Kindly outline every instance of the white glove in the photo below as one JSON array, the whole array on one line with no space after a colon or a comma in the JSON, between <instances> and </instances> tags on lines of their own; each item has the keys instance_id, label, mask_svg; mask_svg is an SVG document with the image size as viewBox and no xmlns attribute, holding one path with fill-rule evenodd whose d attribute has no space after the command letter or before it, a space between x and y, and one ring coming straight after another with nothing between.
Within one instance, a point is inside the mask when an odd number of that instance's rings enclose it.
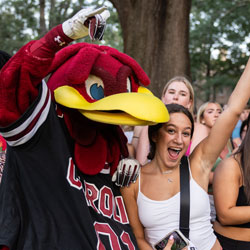
<instances>
[{"instance_id":1,"label":"white glove","mask_svg":"<svg viewBox=\"0 0 250 250\"><path fill-rule=\"evenodd\" d=\"M110 14L108 10L106 10L106 6L104 6L100 8L95 10L89 9L83 9L78 12L71 18L65 21L62 25L63 32L69 37L72 39L78 39L84 37L88 35L88 32L91 36L92 41L93 40L97 38L97 39L101 40L106 26L106 21ZM89 32L89 28L91 29Z\"/></svg>"},{"instance_id":2,"label":"white glove","mask_svg":"<svg viewBox=\"0 0 250 250\"><path fill-rule=\"evenodd\" d=\"M125 186L129 186L130 183L135 183L139 174L140 167L140 163L137 160L133 159L125 158L120 161L118 165L117 170L113 175L112 177L112 181L118 186L125 187Z\"/></svg>"}]
</instances>

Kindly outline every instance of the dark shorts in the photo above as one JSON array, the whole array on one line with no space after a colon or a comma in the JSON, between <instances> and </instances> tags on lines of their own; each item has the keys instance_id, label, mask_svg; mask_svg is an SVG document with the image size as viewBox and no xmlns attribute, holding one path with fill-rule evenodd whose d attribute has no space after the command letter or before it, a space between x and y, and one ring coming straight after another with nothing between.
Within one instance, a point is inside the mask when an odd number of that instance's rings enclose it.
<instances>
[{"instance_id":1,"label":"dark shorts","mask_svg":"<svg viewBox=\"0 0 250 250\"><path fill-rule=\"evenodd\" d=\"M223 236L215 232L215 234L223 249L224 250L250 250L250 242L234 240Z\"/></svg>"}]
</instances>

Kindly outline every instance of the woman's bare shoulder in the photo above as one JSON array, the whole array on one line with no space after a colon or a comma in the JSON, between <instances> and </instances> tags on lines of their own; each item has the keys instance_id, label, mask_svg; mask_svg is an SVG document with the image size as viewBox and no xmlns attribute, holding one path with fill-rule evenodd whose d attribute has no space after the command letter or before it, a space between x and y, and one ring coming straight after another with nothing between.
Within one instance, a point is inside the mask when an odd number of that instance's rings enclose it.
<instances>
[{"instance_id":1,"label":"woman's bare shoulder","mask_svg":"<svg viewBox=\"0 0 250 250\"><path fill-rule=\"evenodd\" d=\"M229 176L237 176L241 175L241 169L240 162L237 156L233 155L229 157L222 160L215 170L215 175L221 175L222 177Z\"/></svg>"},{"instance_id":2,"label":"woman's bare shoulder","mask_svg":"<svg viewBox=\"0 0 250 250\"><path fill-rule=\"evenodd\" d=\"M237 159L235 156L231 156L221 161L219 165L215 168L213 183L214 191L221 188L222 187L232 187L233 184L236 184L237 186L241 186L243 181L242 178L242 172L241 167Z\"/></svg>"}]
</instances>

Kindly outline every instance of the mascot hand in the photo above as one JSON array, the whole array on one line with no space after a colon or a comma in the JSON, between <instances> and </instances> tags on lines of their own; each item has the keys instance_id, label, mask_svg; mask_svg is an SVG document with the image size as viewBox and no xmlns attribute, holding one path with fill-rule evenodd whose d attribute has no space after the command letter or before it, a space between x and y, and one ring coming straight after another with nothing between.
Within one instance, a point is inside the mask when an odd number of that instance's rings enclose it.
<instances>
[{"instance_id":1,"label":"mascot hand","mask_svg":"<svg viewBox=\"0 0 250 250\"><path fill-rule=\"evenodd\" d=\"M132 183L136 182L137 176L138 178L140 168L140 164L137 160L133 159L125 158L120 161L118 165L117 170L113 175L112 177L112 181L118 186L125 187L125 186L129 186L130 183Z\"/></svg>"},{"instance_id":2,"label":"mascot hand","mask_svg":"<svg viewBox=\"0 0 250 250\"><path fill-rule=\"evenodd\" d=\"M72 39L78 39L86 36L89 34L92 40L98 39L101 40L106 26L106 20L110 15L109 11L108 10L107 11L105 6L95 10L87 9L83 9L75 14L73 17L65 21L62 25L63 31L66 35Z\"/></svg>"}]
</instances>

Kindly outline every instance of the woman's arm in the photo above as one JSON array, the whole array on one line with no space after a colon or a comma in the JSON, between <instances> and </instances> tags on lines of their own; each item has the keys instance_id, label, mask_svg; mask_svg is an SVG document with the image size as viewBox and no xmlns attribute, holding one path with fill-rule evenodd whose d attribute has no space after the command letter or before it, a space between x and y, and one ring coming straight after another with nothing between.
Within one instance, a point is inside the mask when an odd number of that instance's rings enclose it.
<instances>
[{"instance_id":1,"label":"woman's arm","mask_svg":"<svg viewBox=\"0 0 250 250\"><path fill-rule=\"evenodd\" d=\"M135 149L136 151L137 149L138 143L141 131L142 130L143 126L135 126L133 132L132 142L131 142Z\"/></svg>"},{"instance_id":2,"label":"woman's arm","mask_svg":"<svg viewBox=\"0 0 250 250\"><path fill-rule=\"evenodd\" d=\"M213 190L215 205L217 213L219 220L222 225L233 225L242 224L250 222L250 206L236 206L236 202L238 197L239 189L242 184L242 178L240 168L237 161L232 157L223 160L220 164L215 171L213 185Z\"/></svg>"},{"instance_id":3,"label":"woman's arm","mask_svg":"<svg viewBox=\"0 0 250 250\"><path fill-rule=\"evenodd\" d=\"M139 249L144 250L152 250L152 248L149 243L145 240L144 231L144 229L139 219L138 212L138 208L136 200L137 200L138 181L134 184L130 184L129 187L125 187L121 188L121 193L123 197L125 205L129 220L131 226L136 238Z\"/></svg>"},{"instance_id":4,"label":"woman's arm","mask_svg":"<svg viewBox=\"0 0 250 250\"><path fill-rule=\"evenodd\" d=\"M148 126L143 126L145 127L142 127L140 134L136 151L136 158L140 163L142 165L146 164L148 160L147 157L149 153L149 144L150 146L148 135Z\"/></svg>"},{"instance_id":5,"label":"woman's arm","mask_svg":"<svg viewBox=\"0 0 250 250\"><path fill-rule=\"evenodd\" d=\"M210 172L216 160L228 141L237 122L241 113L248 101L250 96L250 64L249 59L246 67L238 82L229 99L227 108L223 112L216 121L209 134L195 149L192 153L190 157L191 166L192 170L201 172L197 177L204 178L202 182L208 181Z\"/></svg>"}]
</instances>

